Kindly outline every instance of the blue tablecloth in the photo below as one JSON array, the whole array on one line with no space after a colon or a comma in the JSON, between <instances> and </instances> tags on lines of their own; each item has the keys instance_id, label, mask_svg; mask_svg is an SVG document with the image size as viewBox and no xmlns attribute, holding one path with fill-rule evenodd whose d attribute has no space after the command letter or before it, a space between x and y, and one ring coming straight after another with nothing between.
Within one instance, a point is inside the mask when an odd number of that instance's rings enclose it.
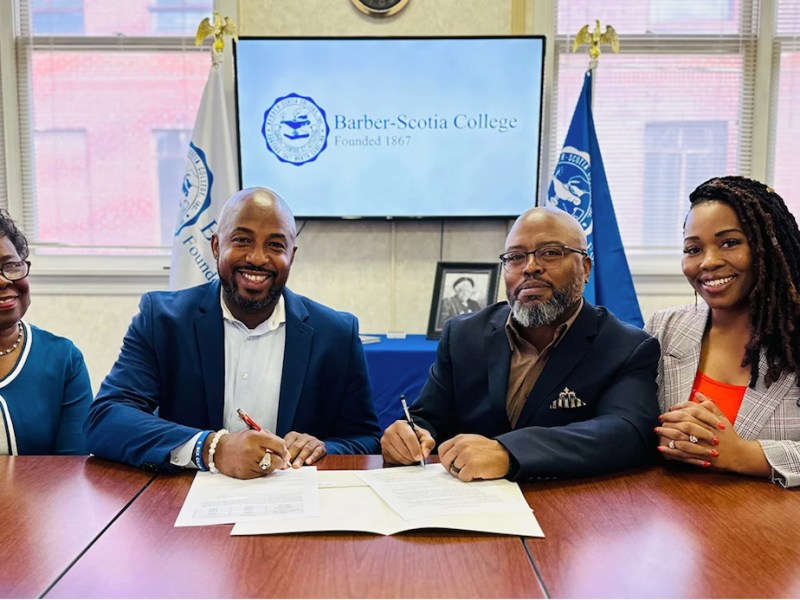
<instances>
[{"instance_id":1,"label":"blue tablecloth","mask_svg":"<svg viewBox=\"0 0 800 600\"><path fill-rule=\"evenodd\" d=\"M381 341L364 345L372 388L376 413L382 430L396 420L404 417L400 401L400 395L404 394L409 405L416 399L428 376L429 370L435 359L438 340L427 340L424 335L409 335L404 339L387 339L385 335L380 335Z\"/></svg>"}]
</instances>

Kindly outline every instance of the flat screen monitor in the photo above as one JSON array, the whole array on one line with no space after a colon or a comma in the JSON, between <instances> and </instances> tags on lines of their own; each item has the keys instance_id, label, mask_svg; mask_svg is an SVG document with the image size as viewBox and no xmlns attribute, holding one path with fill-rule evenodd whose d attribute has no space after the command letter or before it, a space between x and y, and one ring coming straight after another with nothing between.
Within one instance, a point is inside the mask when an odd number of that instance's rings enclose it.
<instances>
[{"instance_id":1,"label":"flat screen monitor","mask_svg":"<svg viewBox=\"0 0 800 600\"><path fill-rule=\"evenodd\" d=\"M544 37L396 38L240 38L235 46L236 98L240 177L243 187L266 186L282 194L299 218L389 218L512 217L534 205L538 189L544 54Z\"/></svg>"}]
</instances>

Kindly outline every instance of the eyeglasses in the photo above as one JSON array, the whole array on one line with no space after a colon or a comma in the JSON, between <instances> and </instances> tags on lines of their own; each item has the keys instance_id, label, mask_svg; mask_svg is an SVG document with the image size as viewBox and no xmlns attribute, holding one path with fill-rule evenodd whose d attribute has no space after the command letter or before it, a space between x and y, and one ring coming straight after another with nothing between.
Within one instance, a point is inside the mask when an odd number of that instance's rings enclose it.
<instances>
[{"instance_id":1,"label":"eyeglasses","mask_svg":"<svg viewBox=\"0 0 800 600\"><path fill-rule=\"evenodd\" d=\"M1 265L0 266L0 272L5 279L11 281L15 281L23 279L28 276L31 262L27 261L15 261L11 262L7 262Z\"/></svg>"},{"instance_id":2,"label":"eyeglasses","mask_svg":"<svg viewBox=\"0 0 800 600\"><path fill-rule=\"evenodd\" d=\"M587 251L582 249L576 248L566 245L546 245L531 251L510 251L498 256L505 270L510 273L522 271L527 265L529 256L533 255L538 264L544 266L555 266L561 263L564 257L566 252L572 252L580 254L584 256L588 256Z\"/></svg>"}]
</instances>

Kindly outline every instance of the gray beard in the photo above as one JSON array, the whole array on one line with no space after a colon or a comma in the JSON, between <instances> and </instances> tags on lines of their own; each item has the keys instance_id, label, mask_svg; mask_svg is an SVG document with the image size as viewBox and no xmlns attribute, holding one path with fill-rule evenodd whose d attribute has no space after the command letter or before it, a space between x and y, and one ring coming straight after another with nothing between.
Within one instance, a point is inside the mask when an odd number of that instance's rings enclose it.
<instances>
[{"instance_id":1,"label":"gray beard","mask_svg":"<svg viewBox=\"0 0 800 600\"><path fill-rule=\"evenodd\" d=\"M522 303L516 298L512 305L512 316L523 328L533 328L551 324L564 314L580 297L583 291L583 283L581 278L576 278L575 282L561 290L554 289L552 296L548 301L534 304Z\"/></svg>"}]
</instances>

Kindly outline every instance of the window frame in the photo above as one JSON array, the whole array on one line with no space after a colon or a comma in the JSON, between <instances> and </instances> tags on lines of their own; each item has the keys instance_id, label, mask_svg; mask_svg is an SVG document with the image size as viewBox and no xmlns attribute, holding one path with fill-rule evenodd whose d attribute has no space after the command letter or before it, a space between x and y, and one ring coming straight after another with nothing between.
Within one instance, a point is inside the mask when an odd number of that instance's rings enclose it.
<instances>
[{"instance_id":1,"label":"window frame","mask_svg":"<svg viewBox=\"0 0 800 600\"><path fill-rule=\"evenodd\" d=\"M739 32L728 34L671 34L627 35L619 34L620 55L629 54L671 55L680 54L741 54L743 61L740 121L742 125L739 131L740 148L738 169L740 174L763 181L771 181L773 160L769 153L775 136L777 101L772 99L777 90L771 90L771 82L778 66L773 63L773 37L776 25L776 0L742 0ZM552 71L549 106L548 125L545 129L550 135L542 161L541 182L549 181L563 141L558 139L558 98L559 57L571 53L576 32L557 33L558 0L552 0L552 19L549 26L553 42L552 58L547 65ZM674 282L683 281L683 276L676 272L676 257L680 257L680 248L676 244L675 248L626 247L628 262L635 280L663 284L654 286L652 294L675 294ZM539 191L540 204L546 199L547 185ZM602 77L602 54L597 77ZM607 57L611 49L606 48L603 52ZM602 150L603 142L600 138L599 142ZM587 52L584 47L578 52Z\"/></svg>"},{"instance_id":2,"label":"window frame","mask_svg":"<svg viewBox=\"0 0 800 600\"><path fill-rule=\"evenodd\" d=\"M31 94L30 67L33 52L37 50L57 51L194 52L210 55L210 40L196 48L193 36L176 36L172 35L124 37L113 36L33 35L29 0L16 0L12 2L0 2L0 140L0 172L5 168L5 176L0 182L0 207L7 209L24 231L35 231L35 157L33 152L34 136L31 114L29 99ZM165 289L168 284L171 247L158 246L130 248L130 254L102 254L103 247L93 247L90 251L76 246L74 254L68 251L69 247L32 241L35 236L29 235L31 268L30 277L40 294L120 295L139 294L152 289ZM235 15L236 8L233 0L213 0L212 9ZM231 50L229 44L226 48L225 66L226 84L232 86ZM52 253L53 248L59 248L59 254Z\"/></svg>"}]
</instances>

